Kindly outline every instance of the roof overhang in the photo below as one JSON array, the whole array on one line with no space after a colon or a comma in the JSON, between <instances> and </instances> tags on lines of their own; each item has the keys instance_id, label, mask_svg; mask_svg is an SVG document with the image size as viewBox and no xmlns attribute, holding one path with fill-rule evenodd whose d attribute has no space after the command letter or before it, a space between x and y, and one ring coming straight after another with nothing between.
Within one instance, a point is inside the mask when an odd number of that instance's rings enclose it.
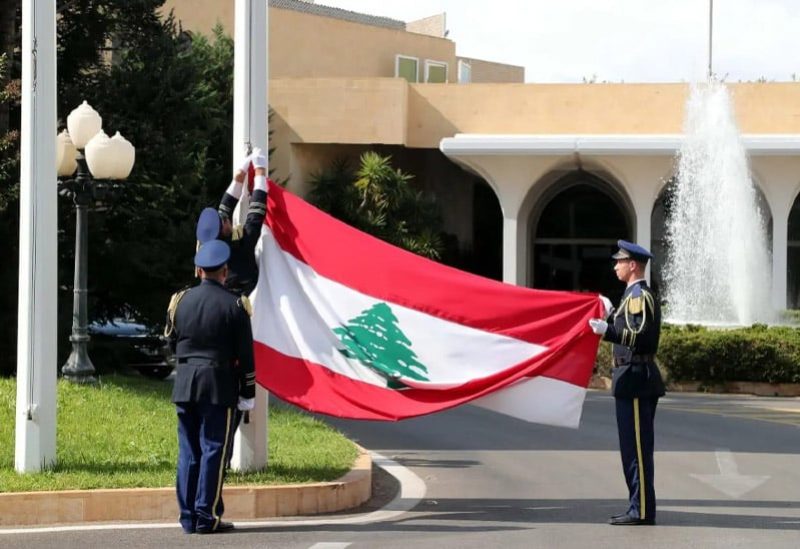
<instances>
[{"instance_id":1,"label":"roof overhang","mask_svg":"<svg viewBox=\"0 0 800 549\"><path fill-rule=\"evenodd\" d=\"M675 155L683 142L684 134L648 134L560 135L554 134L546 135L524 134L509 135L493 134L457 134L453 137L440 140L440 149L446 156L496 155L550 155L554 156L575 154L620 156L637 155ZM779 156L800 155L800 134L743 134L740 138L749 155Z\"/></svg>"}]
</instances>

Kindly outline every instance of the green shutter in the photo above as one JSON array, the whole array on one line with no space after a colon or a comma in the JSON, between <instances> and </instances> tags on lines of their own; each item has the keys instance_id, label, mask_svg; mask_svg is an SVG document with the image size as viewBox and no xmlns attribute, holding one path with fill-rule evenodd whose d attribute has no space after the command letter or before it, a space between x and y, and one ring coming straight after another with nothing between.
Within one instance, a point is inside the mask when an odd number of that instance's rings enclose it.
<instances>
[{"instance_id":1,"label":"green shutter","mask_svg":"<svg viewBox=\"0 0 800 549\"><path fill-rule=\"evenodd\" d=\"M416 83L418 81L417 74L417 61L414 59L399 57L397 65L397 76L403 78L412 83Z\"/></svg>"},{"instance_id":2,"label":"green shutter","mask_svg":"<svg viewBox=\"0 0 800 549\"><path fill-rule=\"evenodd\" d=\"M447 80L447 70L446 66L438 65L434 65L432 64L428 66L428 78L427 82L432 83L445 83Z\"/></svg>"}]
</instances>

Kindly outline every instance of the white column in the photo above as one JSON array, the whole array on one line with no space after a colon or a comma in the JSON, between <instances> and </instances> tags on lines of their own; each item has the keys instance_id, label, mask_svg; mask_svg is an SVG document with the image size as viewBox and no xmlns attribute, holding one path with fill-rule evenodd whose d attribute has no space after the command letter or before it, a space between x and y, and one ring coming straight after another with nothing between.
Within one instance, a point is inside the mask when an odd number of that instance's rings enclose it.
<instances>
[{"instance_id":1,"label":"white column","mask_svg":"<svg viewBox=\"0 0 800 549\"><path fill-rule=\"evenodd\" d=\"M652 250L651 235L651 217L653 204L642 201L637 201L634 205L636 219L635 236L636 243L644 247L649 250ZM646 274L649 284L651 275L651 262L647 263Z\"/></svg>"},{"instance_id":2,"label":"white column","mask_svg":"<svg viewBox=\"0 0 800 549\"><path fill-rule=\"evenodd\" d=\"M57 263L56 108L56 18L55 1L22 0L22 83L19 292L17 361L17 388L15 434L15 467L18 472L35 472L54 464L56 457L56 391L57 365L56 361Z\"/></svg>"},{"instance_id":3,"label":"white column","mask_svg":"<svg viewBox=\"0 0 800 549\"><path fill-rule=\"evenodd\" d=\"M786 208L774 209L772 221L773 225L772 274L772 302L774 307L779 310L785 309L787 305L786 301L787 293L787 279L788 267L787 262L788 248L788 219L791 208L787 207Z\"/></svg>"},{"instance_id":4,"label":"white column","mask_svg":"<svg viewBox=\"0 0 800 549\"><path fill-rule=\"evenodd\" d=\"M520 276L521 259L518 252L518 219L515 217L508 217L504 215L503 224L503 242L502 257L503 281L510 284L521 285L525 285L524 276Z\"/></svg>"},{"instance_id":5,"label":"white column","mask_svg":"<svg viewBox=\"0 0 800 549\"><path fill-rule=\"evenodd\" d=\"M267 123L268 111L268 4L265 0L235 0L234 116L233 155L234 162L241 158L248 145L262 148L266 155L268 134ZM266 390L257 385L256 394L256 407L250 414L250 424L241 424L235 439L232 460L232 468L243 471L252 471L262 469L267 465L267 411L268 395Z\"/></svg>"}]
</instances>

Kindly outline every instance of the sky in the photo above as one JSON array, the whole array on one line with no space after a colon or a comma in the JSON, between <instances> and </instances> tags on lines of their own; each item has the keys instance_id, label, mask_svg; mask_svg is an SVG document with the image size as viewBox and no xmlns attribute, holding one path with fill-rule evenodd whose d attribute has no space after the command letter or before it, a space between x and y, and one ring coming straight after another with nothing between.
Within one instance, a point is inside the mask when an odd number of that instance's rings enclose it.
<instances>
[{"instance_id":1,"label":"sky","mask_svg":"<svg viewBox=\"0 0 800 549\"><path fill-rule=\"evenodd\" d=\"M409 21L445 12L449 39L456 42L456 55L523 66L526 82L581 82L584 78L612 82L665 82L698 81L706 78L708 64L709 0L315 0L319 4ZM728 83L763 78L776 81L800 80L800 0L714 0L712 71Z\"/></svg>"}]
</instances>

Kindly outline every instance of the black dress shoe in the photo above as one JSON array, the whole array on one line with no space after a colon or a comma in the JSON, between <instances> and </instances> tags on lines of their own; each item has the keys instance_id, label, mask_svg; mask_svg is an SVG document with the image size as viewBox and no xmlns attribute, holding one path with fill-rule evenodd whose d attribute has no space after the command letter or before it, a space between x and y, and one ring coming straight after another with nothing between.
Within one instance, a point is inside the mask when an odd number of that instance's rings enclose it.
<instances>
[{"instance_id":1,"label":"black dress shoe","mask_svg":"<svg viewBox=\"0 0 800 549\"><path fill-rule=\"evenodd\" d=\"M609 524L614 525L654 525L655 521L652 519L641 519L630 516L626 514L627 515L615 516L609 520Z\"/></svg>"},{"instance_id":2,"label":"black dress shoe","mask_svg":"<svg viewBox=\"0 0 800 549\"><path fill-rule=\"evenodd\" d=\"M220 521L216 526L216 528L200 527L199 525L196 529L196 533L201 534L205 534L222 533L230 531L234 529L234 524L230 522L226 522Z\"/></svg>"}]
</instances>

